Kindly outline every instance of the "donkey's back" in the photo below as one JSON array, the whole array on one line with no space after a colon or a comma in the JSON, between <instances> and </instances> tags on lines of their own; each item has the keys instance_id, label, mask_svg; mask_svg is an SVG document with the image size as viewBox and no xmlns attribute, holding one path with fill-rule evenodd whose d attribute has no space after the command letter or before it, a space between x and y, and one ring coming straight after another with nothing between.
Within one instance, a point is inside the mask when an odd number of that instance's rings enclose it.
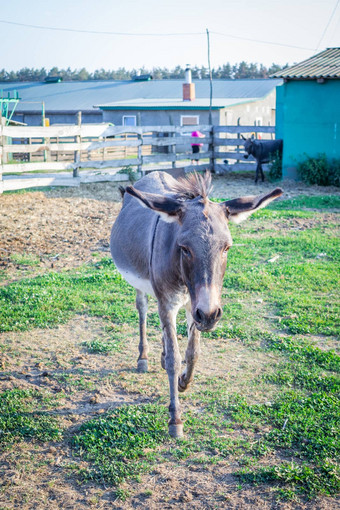
<instances>
[{"instance_id":1,"label":"donkey's back","mask_svg":"<svg viewBox=\"0 0 340 510\"><path fill-rule=\"evenodd\" d=\"M266 163L270 162L273 157L274 157L276 152L282 153L283 143L282 139L277 139L275 140L267 140L255 141L254 143L258 148L257 152L255 149L254 154L255 158L260 160L261 163Z\"/></svg>"},{"instance_id":2,"label":"donkey's back","mask_svg":"<svg viewBox=\"0 0 340 510\"><path fill-rule=\"evenodd\" d=\"M123 205L111 232L110 248L113 259L119 271L126 280L135 288L152 295L154 294L150 281L150 260L154 233L156 224L159 220L159 216L156 212L149 208L142 206L140 201L136 199L128 193L124 193L123 200ZM170 175L163 172L153 172L144 177L135 184L134 188L140 191L160 195L175 196L171 190L176 181Z\"/></svg>"}]
</instances>

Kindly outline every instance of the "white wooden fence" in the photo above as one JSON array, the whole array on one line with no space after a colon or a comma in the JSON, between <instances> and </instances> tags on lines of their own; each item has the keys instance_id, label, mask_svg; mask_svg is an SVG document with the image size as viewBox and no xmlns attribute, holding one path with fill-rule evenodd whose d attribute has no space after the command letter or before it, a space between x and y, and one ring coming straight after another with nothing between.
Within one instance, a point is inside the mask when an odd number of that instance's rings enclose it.
<instances>
[{"instance_id":1,"label":"white wooden fence","mask_svg":"<svg viewBox=\"0 0 340 510\"><path fill-rule=\"evenodd\" d=\"M255 169L254 162L243 160L243 144L240 133L246 136L255 133L264 137L273 137L275 126L184 126L157 126L119 127L106 124L84 124L82 125L56 125L48 127L20 126L0 126L0 192L24 188L44 186L77 186L81 183L107 181L120 181L129 180L132 170L140 174L157 169L184 168L185 171L207 169L218 172L239 169ZM199 160L197 165L192 165L191 134L192 129L201 131L206 137L198 140L204 144L200 153L194 155L195 160Z\"/></svg>"}]
</instances>

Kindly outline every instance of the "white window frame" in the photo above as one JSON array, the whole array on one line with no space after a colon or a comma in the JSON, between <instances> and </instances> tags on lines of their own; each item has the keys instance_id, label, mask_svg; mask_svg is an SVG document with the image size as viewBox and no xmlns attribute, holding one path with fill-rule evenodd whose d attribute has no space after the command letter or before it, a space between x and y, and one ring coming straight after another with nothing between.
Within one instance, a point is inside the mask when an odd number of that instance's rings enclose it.
<instances>
[{"instance_id":1,"label":"white window frame","mask_svg":"<svg viewBox=\"0 0 340 510\"><path fill-rule=\"evenodd\" d=\"M196 124L192 124L193 126L198 125L199 125L199 115L181 115L180 118L180 122L182 127L184 126L183 121L184 118L188 118L188 117L192 118L196 118L197 122ZM192 125L190 124L185 124L185 127Z\"/></svg>"},{"instance_id":2,"label":"white window frame","mask_svg":"<svg viewBox=\"0 0 340 510\"><path fill-rule=\"evenodd\" d=\"M122 125L125 126L129 126L129 124L125 124L125 119L129 118L133 118L134 119L134 123L133 126L136 126L137 124L137 119L136 115L123 115L122 121Z\"/></svg>"}]
</instances>

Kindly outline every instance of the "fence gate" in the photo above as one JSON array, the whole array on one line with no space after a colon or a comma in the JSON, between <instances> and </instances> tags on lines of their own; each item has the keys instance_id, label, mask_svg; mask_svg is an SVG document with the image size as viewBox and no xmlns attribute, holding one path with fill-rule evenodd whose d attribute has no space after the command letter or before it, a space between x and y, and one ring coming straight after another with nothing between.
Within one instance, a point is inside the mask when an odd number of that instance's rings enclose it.
<instances>
[{"instance_id":1,"label":"fence gate","mask_svg":"<svg viewBox=\"0 0 340 510\"><path fill-rule=\"evenodd\" d=\"M185 171L209 169L218 173L223 173L229 170L255 170L254 160L243 160L243 143L240 134L272 138L275 131L275 126L213 126L209 125L193 126L125 126L121 127L105 124L53 125L48 127L22 126L7 126L1 123L0 128L0 192L25 188L47 186L77 186L81 183L130 180L132 171L137 177L149 171L181 168ZM204 144L192 160L191 133L193 129L201 131L206 136L198 141Z\"/></svg>"}]
</instances>

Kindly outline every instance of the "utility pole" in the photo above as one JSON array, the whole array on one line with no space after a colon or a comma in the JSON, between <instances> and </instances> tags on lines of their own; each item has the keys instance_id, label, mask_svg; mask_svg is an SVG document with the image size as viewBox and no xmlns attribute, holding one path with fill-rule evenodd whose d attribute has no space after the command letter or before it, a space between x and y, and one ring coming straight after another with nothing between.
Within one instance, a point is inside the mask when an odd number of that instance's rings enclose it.
<instances>
[{"instance_id":1,"label":"utility pole","mask_svg":"<svg viewBox=\"0 0 340 510\"><path fill-rule=\"evenodd\" d=\"M209 119L210 131L209 135L210 135L212 141L209 145L209 151L210 151L212 155L210 158L210 169L213 173L215 170L214 145L214 131L212 123L212 97L213 93L212 86L212 76L210 60L210 42L209 31L210 30L206 29L207 35L208 60L209 77L210 85L210 90L209 113Z\"/></svg>"},{"instance_id":2,"label":"utility pole","mask_svg":"<svg viewBox=\"0 0 340 510\"><path fill-rule=\"evenodd\" d=\"M210 60L210 40L209 31L210 30L206 29L207 35L208 59L209 79L210 83L210 92L209 111L209 124L212 125L212 97L213 93L212 88L212 76Z\"/></svg>"}]
</instances>

